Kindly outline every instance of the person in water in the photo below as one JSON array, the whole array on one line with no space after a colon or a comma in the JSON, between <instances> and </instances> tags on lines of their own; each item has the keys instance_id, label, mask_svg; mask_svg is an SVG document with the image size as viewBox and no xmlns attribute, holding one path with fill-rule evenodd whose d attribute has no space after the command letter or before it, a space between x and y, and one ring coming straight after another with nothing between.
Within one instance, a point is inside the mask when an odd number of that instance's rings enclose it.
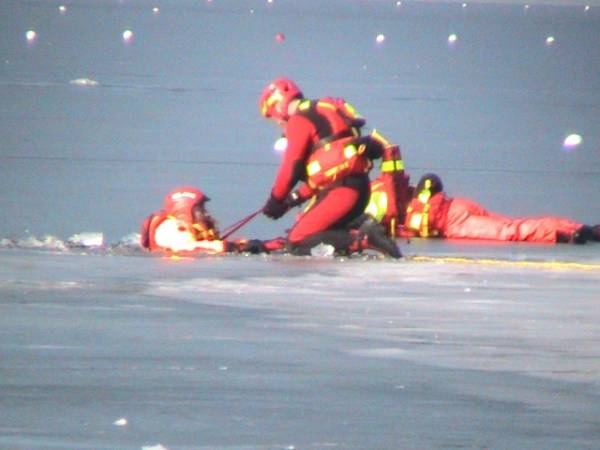
<instances>
[{"instance_id":1,"label":"person in water","mask_svg":"<svg viewBox=\"0 0 600 450\"><path fill-rule=\"evenodd\" d=\"M284 243L283 239L276 239L268 241L239 239L235 240L221 239L216 221L208 211L206 205L209 199L201 190L190 186L185 186L174 189L164 197L164 205L162 209L149 215L143 222L141 228L141 246L153 252L180 253L197 253L216 254L245 252L258 253L281 249Z\"/></svg>"}]
</instances>

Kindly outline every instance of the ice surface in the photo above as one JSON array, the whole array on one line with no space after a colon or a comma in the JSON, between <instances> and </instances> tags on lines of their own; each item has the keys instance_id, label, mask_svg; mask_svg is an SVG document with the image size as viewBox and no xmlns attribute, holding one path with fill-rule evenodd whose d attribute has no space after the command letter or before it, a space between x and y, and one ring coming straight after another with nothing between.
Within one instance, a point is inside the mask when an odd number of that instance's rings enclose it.
<instances>
[{"instance_id":1,"label":"ice surface","mask_svg":"<svg viewBox=\"0 0 600 450\"><path fill-rule=\"evenodd\" d=\"M164 2L126 1L69 2L63 11L54 1L0 1L0 336L0 449L306 449L501 448L590 449L600 441L600 295L600 245L548 246L430 241L401 242L405 260L388 262L371 256L348 258L295 258L278 255L205 257L172 259L145 254L137 244L139 223L174 185L196 184L211 196L210 209L226 228L265 202L280 156L271 149L279 131L257 115L257 94L271 78L284 74L297 79L308 96L343 95L379 130L399 144L413 181L426 171L439 172L451 194L471 197L492 210L513 215L563 215L585 223L599 223L600 162L598 1L561 8L469 2L467 8L452 3L363 1L241 2L230 0ZM258 216L237 234L265 239L282 234L294 217L274 222ZM583 138L580 145L565 152L564 138L575 133ZM122 39L126 29L136 36L125 46ZM89 243L101 234L103 244L89 249ZM75 247L68 238L87 232ZM285 43L272 39L276 32L285 32ZM36 39L27 43L26 31L35 29ZM376 35L385 34L385 45L376 46ZM452 33L459 37L451 48L446 40ZM128 426L113 425L124 417Z\"/></svg>"},{"instance_id":2,"label":"ice surface","mask_svg":"<svg viewBox=\"0 0 600 450\"><path fill-rule=\"evenodd\" d=\"M139 449L156 441L171 449L323 448L593 448L598 438L600 359L600 314L598 294L599 266L555 268L484 265L438 261L389 261L370 257L325 259L279 256L226 256L176 260L139 254L87 254L82 251L0 249L1 368L0 405L6 413L0 433L0 448L100 448ZM126 428L112 425L118 417L127 417Z\"/></svg>"}]
</instances>

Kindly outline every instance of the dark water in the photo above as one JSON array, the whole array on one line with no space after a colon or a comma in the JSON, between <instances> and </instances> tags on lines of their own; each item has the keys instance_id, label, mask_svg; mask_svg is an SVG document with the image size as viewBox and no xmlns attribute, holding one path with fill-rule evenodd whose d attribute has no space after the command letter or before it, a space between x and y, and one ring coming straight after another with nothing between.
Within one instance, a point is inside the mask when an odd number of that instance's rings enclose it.
<instances>
[{"instance_id":1,"label":"dark water","mask_svg":"<svg viewBox=\"0 0 600 450\"><path fill-rule=\"evenodd\" d=\"M147 213L158 208L166 191L185 182L200 186L213 197L212 210L225 226L264 204L279 160L270 147L279 130L257 114L257 94L274 76L285 75L295 78L310 98L326 95L345 96L378 129L402 146L407 166L414 179L432 169L444 177L449 193L474 198L491 209L514 215L556 214L591 223L600 222L600 156L600 16L596 7L586 11L581 7L471 5L464 9L457 5L353 1L254 2L218 1L142 2L75 1L61 14L58 2L4 0L0 5L0 128L3 134L0 143L0 238L49 234L62 237L81 231L102 231L111 242L138 229L139 222ZM291 218L275 224L261 217L245 229L243 234L263 237L281 234ZM571 132L583 136L583 143L570 152L563 149L563 141ZM69 82L81 78L97 80L99 87L80 87ZM28 44L25 31L36 30L37 40ZM381 32L387 37L383 46L376 46L375 38ZM122 35L129 28L134 40L125 45ZM278 31L287 35L282 44L273 38ZM447 44L451 32L459 37L454 46ZM555 37L554 45L546 45L547 36Z\"/></svg>"}]
</instances>

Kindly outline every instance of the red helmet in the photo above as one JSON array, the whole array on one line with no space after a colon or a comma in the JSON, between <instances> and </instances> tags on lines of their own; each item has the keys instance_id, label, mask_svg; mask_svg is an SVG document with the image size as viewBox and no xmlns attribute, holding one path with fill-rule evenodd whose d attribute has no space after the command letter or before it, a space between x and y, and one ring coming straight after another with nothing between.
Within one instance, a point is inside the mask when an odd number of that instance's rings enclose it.
<instances>
[{"instance_id":1,"label":"red helmet","mask_svg":"<svg viewBox=\"0 0 600 450\"><path fill-rule=\"evenodd\" d=\"M259 105L261 114L265 117L285 121L289 119L288 108L291 101L298 98L303 98L303 94L299 88L292 80L285 78L278 78L269 84L263 91L260 97Z\"/></svg>"},{"instance_id":2,"label":"red helmet","mask_svg":"<svg viewBox=\"0 0 600 450\"><path fill-rule=\"evenodd\" d=\"M164 207L167 213L172 215L190 224L193 223L193 208L197 205L201 205L210 199L202 192L197 188L186 186L175 189L166 195L164 201Z\"/></svg>"}]
</instances>

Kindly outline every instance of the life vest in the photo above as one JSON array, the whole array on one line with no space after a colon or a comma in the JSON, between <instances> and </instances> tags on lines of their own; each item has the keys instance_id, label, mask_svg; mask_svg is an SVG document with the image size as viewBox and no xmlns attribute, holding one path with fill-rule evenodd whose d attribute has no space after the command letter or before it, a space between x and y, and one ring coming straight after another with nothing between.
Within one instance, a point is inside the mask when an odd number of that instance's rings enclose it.
<instances>
[{"instance_id":1,"label":"life vest","mask_svg":"<svg viewBox=\"0 0 600 450\"><path fill-rule=\"evenodd\" d=\"M141 245L146 248L152 251L163 251L177 253L204 252L214 254L224 253L227 249L226 242L215 237L211 237L205 234L200 238L193 224L189 224L174 216L166 213L164 210L159 212L152 214L145 219L142 225L141 236Z\"/></svg>"},{"instance_id":2,"label":"life vest","mask_svg":"<svg viewBox=\"0 0 600 450\"><path fill-rule=\"evenodd\" d=\"M316 140L313 144L306 165L306 180L309 186L314 189L322 189L334 182L355 174L364 174L369 172L372 167L372 162L367 156L367 145L360 138L360 129L365 123L352 106L341 99L325 98L317 101L305 100L299 104L297 113L304 116L312 122L316 129Z\"/></svg>"},{"instance_id":3,"label":"life vest","mask_svg":"<svg viewBox=\"0 0 600 450\"><path fill-rule=\"evenodd\" d=\"M440 236L444 228L445 218L447 214L447 209L450 203L442 191L431 195L431 185L428 179L424 187L421 191L417 192L407 207L405 223L406 227L418 233L419 236L424 238Z\"/></svg>"},{"instance_id":4,"label":"life vest","mask_svg":"<svg viewBox=\"0 0 600 450\"><path fill-rule=\"evenodd\" d=\"M140 235L140 242L141 246L148 249L152 251L158 250L158 247L154 238L157 226L161 223L166 219L167 215L165 211L161 210L161 211L151 214L145 218L141 226Z\"/></svg>"},{"instance_id":5,"label":"life vest","mask_svg":"<svg viewBox=\"0 0 600 450\"><path fill-rule=\"evenodd\" d=\"M408 201L408 197L409 177L405 174L404 167L404 163L401 157L399 146L388 143L375 129L370 137L374 141L382 146L382 162L380 168L381 172L380 176L371 183L371 196L365 212L370 215L387 228L390 236L395 236L398 225L404 222L405 214Z\"/></svg>"}]
</instances>

